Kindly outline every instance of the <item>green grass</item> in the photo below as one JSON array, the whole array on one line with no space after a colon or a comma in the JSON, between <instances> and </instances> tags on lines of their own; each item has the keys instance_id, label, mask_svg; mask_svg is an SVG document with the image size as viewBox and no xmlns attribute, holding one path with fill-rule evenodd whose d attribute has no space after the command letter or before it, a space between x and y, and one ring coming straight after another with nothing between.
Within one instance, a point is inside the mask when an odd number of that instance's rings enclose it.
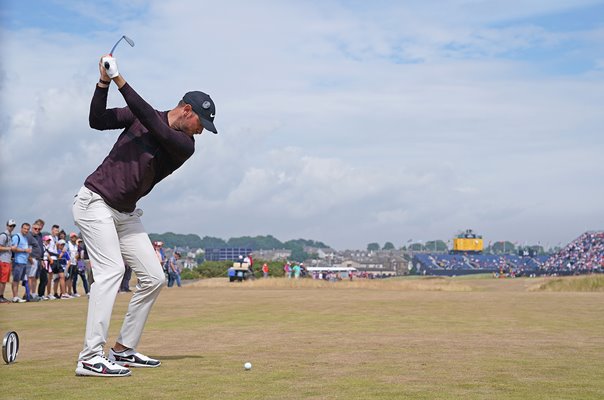
<instances>
[{"instance_id":1,"label":"green grass","mask_svg":"<svg viewBox=\"0 0 604 400\"><path fill-rule=\"evenodd\" d=\"M164 361L160 369L134 369L131 377L108 379L74 377L75 361L82 344L86 311L86 299L7 305L0 307L0 330L17 330L22 340L17 364L0 366L0 375L5 384L1 399L281 399L604 399L604 381L600 378L604 367L604 292L557 292L528 290L542 280L475 278L459 282L455 279L426 279L403 281L341 282L327 285L282 279L230 284L220 280L209 280L179 288L164 289L149 319L139 350ZM110 330L110 345L115 341L130 295L119 294ZM244 371L243 364L247 361L254 363L251 371Z\"/></svg>"}]
</instances>

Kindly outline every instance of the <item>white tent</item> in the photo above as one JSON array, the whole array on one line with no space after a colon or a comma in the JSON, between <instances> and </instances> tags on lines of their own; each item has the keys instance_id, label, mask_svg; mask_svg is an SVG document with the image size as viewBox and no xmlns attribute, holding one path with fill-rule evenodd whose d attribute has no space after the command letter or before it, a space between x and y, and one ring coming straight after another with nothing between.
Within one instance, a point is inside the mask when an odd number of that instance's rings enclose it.
<instances>
[{"instance_id":1,"label":"white tent","mask_svg":"<svg viewBox=\"0 0 604 400\"><path fill-rule=\"evenodd\" d=\"M312 272L347 272L356 271L356 268L350 267L338 267L334 266L332 267L306 267L307 271Z\"/></svg>"}]
</instances>

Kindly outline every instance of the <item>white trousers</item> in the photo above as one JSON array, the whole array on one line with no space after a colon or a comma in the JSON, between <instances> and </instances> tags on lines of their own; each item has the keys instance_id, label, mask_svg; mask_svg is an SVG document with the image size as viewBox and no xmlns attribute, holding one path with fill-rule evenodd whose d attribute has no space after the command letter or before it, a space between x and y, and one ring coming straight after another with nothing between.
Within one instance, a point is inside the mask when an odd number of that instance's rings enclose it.
<instances>
[{"instance_id":1,"label":"white trousers","mask_svg":"<svg viewBox=\"0 0 604 400\"><path fill-rule=\"evenodd\" d=\"M90 258L94 279L90 292L84 347L79 356L80 360L87 360L96 355L102 355L107 338L113 306L125 271L125 262L131 267L139 281L131 300L117 341L127 347L135 349L140 340L149 313L165 281L165 275L148 236L140 220L143 211L138 209L131 213L120 212L107 205L99 195L82 186L75 198L72 209L75 223L80 230Z\"/></svg>"}]
</instances>

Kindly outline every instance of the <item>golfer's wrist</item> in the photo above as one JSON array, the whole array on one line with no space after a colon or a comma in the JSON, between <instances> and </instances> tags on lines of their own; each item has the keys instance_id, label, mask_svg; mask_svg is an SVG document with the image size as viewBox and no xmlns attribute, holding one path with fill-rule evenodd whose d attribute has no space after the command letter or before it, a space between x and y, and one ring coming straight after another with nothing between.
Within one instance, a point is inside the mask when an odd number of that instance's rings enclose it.
<instances>
[{"instance_id":1,"label":"golfer's wrist","mask_svg":"<svg viewBox=\"0 0 604 400\"><path fill-rule=\"evenodd\" d=\"M111 82L110 80L108 81L106 81L101 78L97 84L99 87L104 88L108 88Z\"/></svg>"}]
</instances>

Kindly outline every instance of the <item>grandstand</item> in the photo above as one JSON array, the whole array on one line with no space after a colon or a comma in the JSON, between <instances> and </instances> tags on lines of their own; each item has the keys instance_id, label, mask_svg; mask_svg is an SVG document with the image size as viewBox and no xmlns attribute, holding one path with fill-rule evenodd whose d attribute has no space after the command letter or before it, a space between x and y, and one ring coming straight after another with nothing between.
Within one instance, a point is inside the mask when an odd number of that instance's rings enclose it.
<instances>
[{"instance_id":1,"label":"grandstand","mask_svg":"<svg viewBox=\"0 0 604 400\"><path fill-rule=\"evenodd\" d=\"M553 255L537 255L525 253L518 255L513 254L495 255L483 254L479 251L448 254L415 254L411 260L416 273L423 275L438 275L442 276L463 275L482 273L492 273L516 276L563 275L569 275L604 272L604 231L586 232L570 243L559 252Z\"/></svg>"}]
</instances>

